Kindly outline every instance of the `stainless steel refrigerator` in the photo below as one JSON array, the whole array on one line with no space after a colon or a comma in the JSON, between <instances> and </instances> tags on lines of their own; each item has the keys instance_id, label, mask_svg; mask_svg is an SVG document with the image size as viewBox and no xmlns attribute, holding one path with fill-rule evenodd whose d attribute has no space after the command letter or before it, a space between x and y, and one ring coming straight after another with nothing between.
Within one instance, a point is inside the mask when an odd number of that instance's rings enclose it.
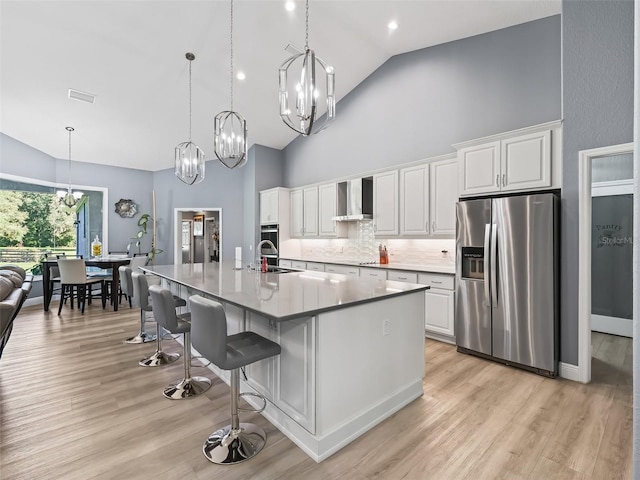
<instances>
[{"instance_id":1,"label":"stainless steel refrigerator","mask_svg":"<svg viewBox=\"0 0 640 480\"><path fill-rule=\"evenodd\" d=\"M474 354L534 371L547 376L556 376L558 366L559 282L559 199L554 192L493 198L462 200L457 203L455 328L458 351Z\"/></svg>"}]
</instances>

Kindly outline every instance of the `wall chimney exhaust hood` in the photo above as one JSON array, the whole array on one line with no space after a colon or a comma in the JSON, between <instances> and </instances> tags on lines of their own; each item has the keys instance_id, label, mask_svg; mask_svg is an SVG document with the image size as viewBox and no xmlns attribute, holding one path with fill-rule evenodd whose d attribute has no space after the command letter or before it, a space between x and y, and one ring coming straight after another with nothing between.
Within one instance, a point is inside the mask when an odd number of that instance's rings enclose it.
<instances>
[{"instance_id":1,"label":"wall chimney exhaust hood","mask_svg":"<svg viewBox=\"0 0 640 480\"><path fill-rule=\"evenodd\" d=\"M337 216L331 218L335 221L355 221L373 219L373 177L366 177L340 182L337 183Z\"/></svg>"}]
</instances>

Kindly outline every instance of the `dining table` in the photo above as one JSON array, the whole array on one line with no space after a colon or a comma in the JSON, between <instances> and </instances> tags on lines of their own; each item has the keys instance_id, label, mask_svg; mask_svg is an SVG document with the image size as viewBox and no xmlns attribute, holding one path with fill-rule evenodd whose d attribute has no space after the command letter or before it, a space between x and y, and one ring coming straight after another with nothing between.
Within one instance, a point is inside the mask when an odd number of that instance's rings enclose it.
<instances>
[{"instance_id":1,"label":"dining table","mask_svg":"<svg viewBox=\"0 0 640 480\"><path fill-rule=\"evenodd\" d=\"M111 292L114 311L118 311L118 303L117 295L119 283L119 267L130 263L132 258L118 255L112 255L110 256L93 257L84 260L87 267L98 267L101 269L111 269ZM43 281L43 291L44 301L43 303L44 311L48 311L53 294L53 290L51 284L51 267L57 266L57 259L49 258L41 261Z\"/></svg>"}]
</instances>

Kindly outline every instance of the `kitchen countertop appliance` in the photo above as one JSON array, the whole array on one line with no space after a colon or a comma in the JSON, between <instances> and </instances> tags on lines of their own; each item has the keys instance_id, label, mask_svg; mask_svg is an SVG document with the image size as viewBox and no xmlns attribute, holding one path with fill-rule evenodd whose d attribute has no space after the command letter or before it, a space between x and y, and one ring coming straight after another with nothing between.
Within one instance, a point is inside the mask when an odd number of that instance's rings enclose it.
<instances>
[{"instance_id":1,"label":"kitchen countertop appliance","mask_svg":"<svg viewBox=\"0 0 640 480\"><path fill-rule=\"evenodd\" d=\"M484 357L552 377L557 376L559 356L558 329L559 325L559 199L554 192L478 199L462 199L457 203L455 327L458 351Z\"/></svg>"}]
</instances>

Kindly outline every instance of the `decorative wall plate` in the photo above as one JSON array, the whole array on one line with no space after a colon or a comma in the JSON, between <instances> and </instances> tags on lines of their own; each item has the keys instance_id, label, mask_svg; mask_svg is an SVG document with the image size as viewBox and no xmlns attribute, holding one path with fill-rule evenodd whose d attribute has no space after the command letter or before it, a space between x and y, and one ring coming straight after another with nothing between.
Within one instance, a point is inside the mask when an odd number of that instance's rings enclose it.
<instances>
[{"instance_id":1,"label":"decorative wall plate","mask_svg":"<svg viewBox=\"0 0 640 480\"><path fill-rule=\"evenodd\" d=\"M134 216L137 212L137 207L135 203L130 199L120 199L115 205L115 212L124 218L130 218Z\"/></svg>"}]
</instances>

